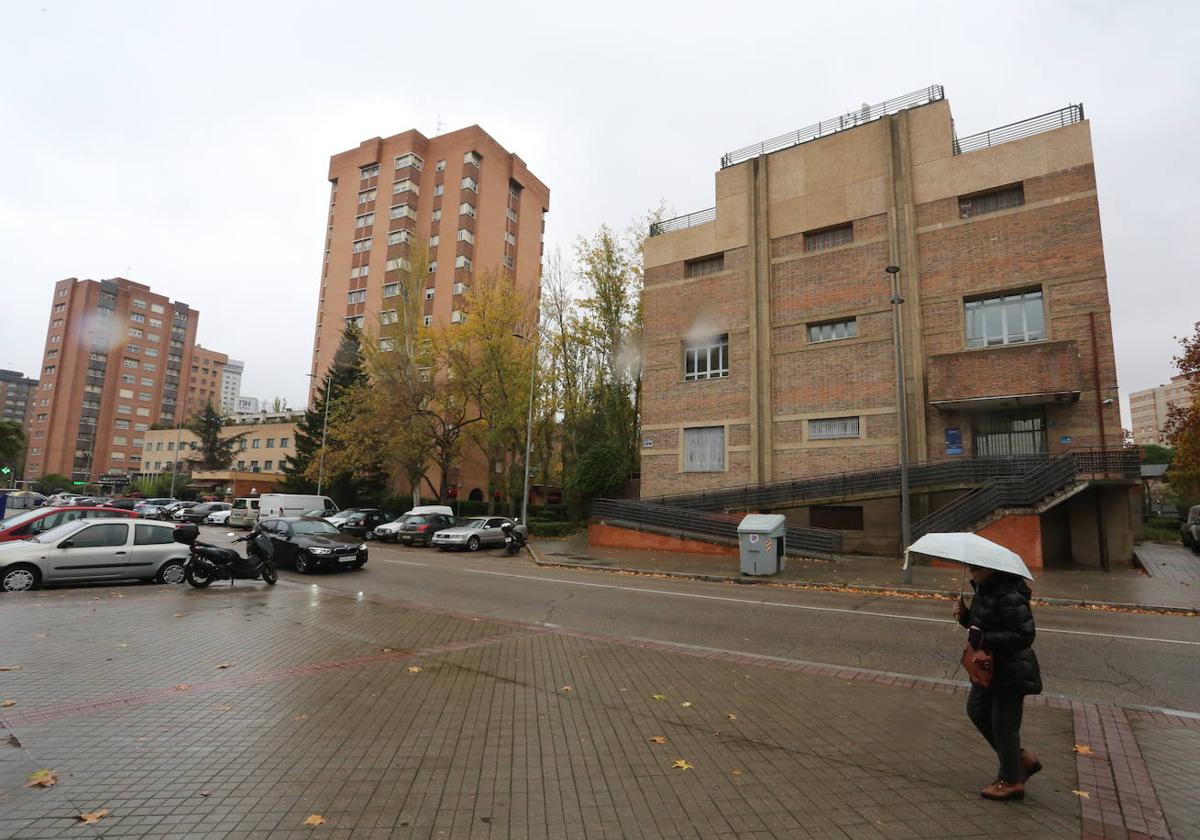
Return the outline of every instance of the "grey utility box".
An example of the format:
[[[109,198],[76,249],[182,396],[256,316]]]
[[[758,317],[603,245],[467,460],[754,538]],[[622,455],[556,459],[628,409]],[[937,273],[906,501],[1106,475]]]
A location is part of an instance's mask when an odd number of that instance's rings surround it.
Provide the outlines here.
[[[775,514],[750,514],[745,517],[738,526],[741,566],[741,573],[751,575],[773,575],[783,570],[784,564],[787,521],[783,515]]]

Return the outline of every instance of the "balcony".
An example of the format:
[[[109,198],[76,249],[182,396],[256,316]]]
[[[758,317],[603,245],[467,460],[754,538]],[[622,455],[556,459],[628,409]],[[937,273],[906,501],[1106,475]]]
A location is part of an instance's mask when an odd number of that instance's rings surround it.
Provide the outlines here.
[[[1078,348],[1075,341],[1041,341],[968,350],[929,357],[927,371],[929,403],[940,410],[959,411],[1012,409],[1023,406],[1078,401],[1082,386]]]

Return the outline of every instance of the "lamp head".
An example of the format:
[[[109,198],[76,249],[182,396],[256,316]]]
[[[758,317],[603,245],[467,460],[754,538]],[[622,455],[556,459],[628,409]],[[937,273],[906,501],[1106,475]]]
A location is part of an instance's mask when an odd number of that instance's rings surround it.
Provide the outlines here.
[[[889,265],[884,268],[886,273],[891,274],[896,274],[900,272],[900,267],[896,265]]]

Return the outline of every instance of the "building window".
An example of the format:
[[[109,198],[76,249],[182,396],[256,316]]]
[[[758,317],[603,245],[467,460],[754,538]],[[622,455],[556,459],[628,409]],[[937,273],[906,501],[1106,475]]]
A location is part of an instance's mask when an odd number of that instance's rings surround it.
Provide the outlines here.
[[[372,189],[364,190],[359,192],[357,201],[359,205],[363,205],[375,200],[377,195],[377,190],[373,187]]]
[[[702,276],[719,272],[724,270],[724,254],[723,253],[685,262],[685,276],[689,278]]]
[[[464,255],[460,255],[456,257],[455,264],[456,269],[463,269],[470,270],[472,267],[472,261]]]
[[[505,235],[505,240],[508,245],[512,246],[516,246],[516,238],[514,234],[506,230]]]
[[[380,312],[379,319],[379,323],[382,325],[390,325],[398,322],[398,315],[396,310],[386,310]]]
[[[510,207],[505,210],[506,212],[507,218],[511,221],[515,223],[519,220],[515,209]]]
[[[65,303],[59,303],[54,305],[53,310],[56,313],[61,313],[65,311]]]
[[[383,288],[383,298],[391,297],[399,295],[400,291],[400,283],[391,283],[385,285]]]
[[[475,243],[474,235],[469,230],[463,229],[459,229],[457,233],[457,241],[464,242],[471,244]]]
[[[419,187],[410,179],[402,179],[394,183],[393,188],[393,195],[397,195],[409,192],[415,195],[419,195]]]
[[[136,369],[140,366],[137,360],[125,358],[123,361],[123,367],[131,369]]]
[[[851,243],[853,239],[853,223],[847,223],[841,225],[804,233],[804,251],[809,252],[823,250]]]
[[[350,274],[350,279],[355,279],[368,276],[369,272],[369,266],[367,265],[352,267]]]
[[[347,294],[347,303],[350,304],[364,303],[366,299],[366,290],[359,290],[355,291],[352,291]]]
[[[860,438],[860,417],[845,417],[814,419],[808,421],[809,439],[814,440],[853,438]]]
[[[446,169],[446,160],[442,159],[437,161],[435,167],[435,172],[444,172]]]
[[[1046,339],[1043,293],[1039,290],[965,301],[964,307],[967,325],[967,346],[971,348],[1019,343]]]
[[[355,217],[355,228],[361,228],[369,227],[374,224],[375,215],[373,212],[371,213],[362,214]]]
[[[411,232],[407,230],[396,230],[398,231],[393,231],[388,234],[388,244],[393,245],[408,244],[411,240]]]
[[[470,151],[464,154],[464,165],[470,165],[478,167],[482,161],[481,155],[474,151]]]
[[[138,323],[144,323],[146,319],[145,315],[138,313],[134,313],[130,312],[128,317],[131,322]]]
[[[352,316],[344,319],[346,325],[361,329],[364,324],[364,316]]]
[[[728,362],[728,333],[720,336],[685,345],[684,354],[684,380],[689,381],[728,377],[729,373]]]
[[[280,448],[287,448],[289,445],[289,437],[281,437],[279,440],[279,444]]]
[[[454,295],[462,295],[466,293],[467,289],[466,283],[458,282],[453,284],[452,293]]]
[[[265,460],[263,466],[264,470],[269,471],[273,469],[273,460]]]
[[[459,214],[462,215],[466,215],[474,219],[476,215],[475,206],[467,202],[460,203]]]
[[[132,389],[119,389],[119,397],[125,399],[133,399],[133,393]],[[130,377],[131,382],[134,377]]]
[[[725,428],[721,426],[711,427],[684,428],[684,449],[683,472],[719,472],[725,470]]]
[[[436,234],[430,237],[429,244],[430,248],[436,248],[440,243],[440,235]]]
[[[461,182],[461,188],[467,190],[478,192],[478,182],[473,178],[468,176],[463,178]]]
[[[426,328],[432,326],[433,320],[432,316],[426,314],[423,318],[423,324]]]
[[[425,300],[433,300],[435,295],[435,288],[425,288]]]
[[[464,313],[455,309],[451,314],[451,323],[458,324],[465,323],[466,317]]]
[[[1023,184],[1015,184],[976,194],[959,197],[959,209],[961,218],[967,218],[1022,206],[1024,202]]]
[[[360,168],[360,178],[365,179],[378,176],[379,170],[378,164],[372,164]]]
[[[432,274],[436,273],[438,266],[438,262],[435,260],[429,262],[428,267],[428,273]]]
[[[130,337],[139,338],[139,339],[144,337],[144,333],[142,329],[132,327],[128,329],[128,333]]]
[[[847,338],[857,337],[857,322],[855,318],[849,319],[808,325],[808,338],[809,342],[815,343]]]
[[[397,257],[387,261],[385,265],[385,271],[403,270],[407,271],[411,270],[411,262],[405,258]]]
[[[421,171],[423,164],[423,159],[414,153],[409,153],[395,158],[395,169],[399,169],[407,167],[411,167],[417,171]]]
[[[415,219],[417,214],[415,210],[408,204],[402,204],[400,205],[393,205],[390,209],[389,219],[394,220],[405,218]]]
[[[43,373],[48,375],[56,373],[56,365],[48,365],[44,367]]]
[[[251,449],[259,449],[261,446],[261,439],[257,438],[253,438],[251,442]]]
[[[444,184],[436,184],[434,188],[434,196],[439,197],[444,195]]]
[[[152,304],[150,308],[151,312],[158,314],[164,314],[165,310],[164,306],[160,304]],[[135,300],[133,305],[137,306],[139,302]]]
[[[353,253],[357,253],[370,252],[372,245],[372,241],[369,237],[363,239],[355,240],[352,247]]]

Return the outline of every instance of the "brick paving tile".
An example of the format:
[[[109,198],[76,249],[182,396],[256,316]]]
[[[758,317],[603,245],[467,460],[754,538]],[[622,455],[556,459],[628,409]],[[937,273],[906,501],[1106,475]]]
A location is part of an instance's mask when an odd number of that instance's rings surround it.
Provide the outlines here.
[[[1200,584],[1200,557],[1180,544],[1151,543],[1147,542],[1137,545],[1136,552],[1138,559],[1149,576],[1170,581],[1195,585]]]
[[[1147,721],[1135,720],[1132,725],[1134,734],[1160,802],[1166,826],[1175,838],[1200,837],[1200,730],[1181,730],[1151,723]]]
[[[0,617],[6,661],[22,669],[0,674],[4,695],[18,701],[0,717],[0,840],[60,837],[277,837],[516,838],[1073,837],[1157,830],[1149,768],[1158,776],[1161,756],[1175,760],[1168,744],[1151,743],[1136,718],[1148,762],[1142,766],[1128,718],[1091,705],[1040,701],[1028,707],[1023,735],[1047,763],[1022,804],[984,802],[976,791],[992,779],[994,760],[966,718],[961,687],[930,682],[898,681],[854,669],[789,666],[787,662],[516,625],[409,605],[372,603],[295,585],[269,591],[149,587],[52,593],[52,598],[6,597]],[[61,779],[54,789],[25,789],[25,775],[38,767],[54,767]],[[1071,749],[1081,733],[1095,732],[1100,756],[1080,765]],[[112,812],[99,825],[82,829],[75,816],[100,807]],[[1072,792],[1086,777],[1097,795],[1082,805]],[[302,825],[313,812],[328,820],[317,830]],[[1182,790],[1170,804],[1194,808]],[[682,757],[693,769],[671,768]]]

